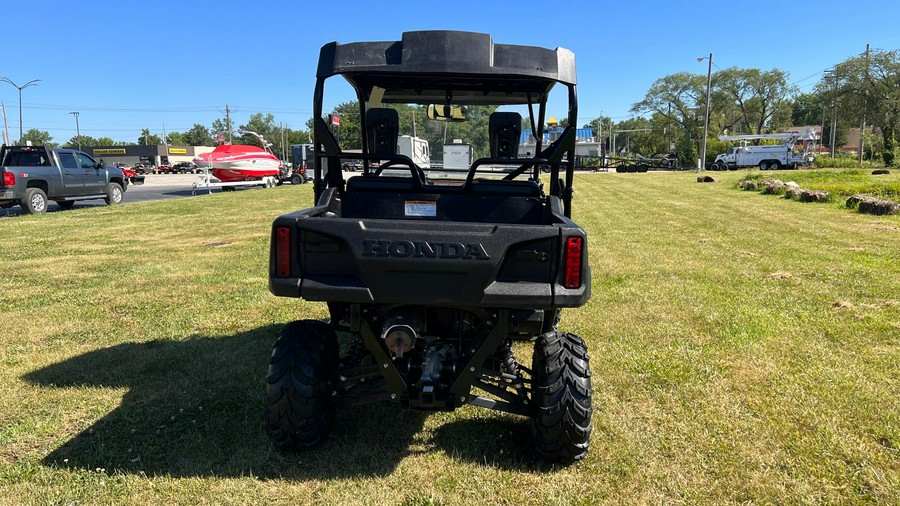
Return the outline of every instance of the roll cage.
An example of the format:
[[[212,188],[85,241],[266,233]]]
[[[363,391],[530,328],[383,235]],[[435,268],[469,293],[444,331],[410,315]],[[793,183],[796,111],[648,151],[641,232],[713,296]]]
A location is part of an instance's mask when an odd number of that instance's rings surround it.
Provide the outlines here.
[[[553,50],[531,46],[496,44],[488,34],[452,31],[419,31],[404,33],[400,41],[341,43],[334,42],[324,45],[320,52],[314,96],[313,140],[315,145],[315,198],[316,202],[328,187],[343,193],[346,184],[341,171],[341,158],[353,158],[364,162],[363,177],[377,177],[388,167],[408,167],[414,189],[437,193],[472,192],[478,171],[488,166],[501,167],[506,182],[524,174],[537,181],[543,168],[550,173],[549,194],[561,199],[565,216],[571,217],[571,210],[577,101],[574,54],[563,47]],[[392,153],[374,152],[365,131],[368,111],[383,104],[504,105],[527,106],[530,125],[537,143],[537,155],[529,158],[514,156],[481,158],[472,163],[463,181],[457,185],[434,184],[409,157]],[[323,118],[323,102],[326,79],[340,75],[355,89],[360,109],[362,153],[343,153]],[[568,127],[545,148],[542,144],[549,93],[558,84],[568,89]]]

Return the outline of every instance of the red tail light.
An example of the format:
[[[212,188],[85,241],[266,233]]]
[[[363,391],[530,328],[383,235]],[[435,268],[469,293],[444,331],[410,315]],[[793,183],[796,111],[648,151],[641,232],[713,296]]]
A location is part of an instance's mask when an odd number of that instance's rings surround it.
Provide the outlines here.
[[[15,177],[14,173],[10,172],[4,172],[3,175],[3,185],[6,186],[14,186],[15,184]]]
[[[563,286],[568,289],[576,289],[580,287],[582,283],[581,275],[582,271],[583,238],[575,236],[567,238],[566,242],[564,268],[564,275]]]
[[[275,232],[276,240],[275,255],[276,277],[287,278],[291,276],[291,231],[290,227],[277,227]]]

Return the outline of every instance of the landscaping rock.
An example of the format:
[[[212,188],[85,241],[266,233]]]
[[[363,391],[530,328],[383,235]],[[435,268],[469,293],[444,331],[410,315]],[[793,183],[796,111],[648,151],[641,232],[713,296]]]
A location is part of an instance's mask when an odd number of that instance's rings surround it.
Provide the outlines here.
[[[887,169],[877,169],[872,171],[872,175],[889,175],[890,171]]]
[[[738,187],[746,191],[753,191],[758,189],[758,185],[756,182],[749,180],[743,180],[738,183]]]
[[[860,213],[879,215],[891,215],[900,213],[900,205],[896,202],[872,198],[865,198],[859,201],[858,208]]]
[[[788,186],[785,191],[784,195],[785,199],[792,199],[799,198],[800,195],[804,190],[798,187]]]
[[[718,182],[718,181],[715,177],[707,175],[702,175],[704,176],[698,176],[697,178],[697,182],[700,183],[711,183]]]
[[[827,200],[829,196],[829,192],[821,190],[802,190],[799,195],[800,201],[805,202],[822,202]]]
[[[789,189],[800,189],[800,185],[797,183],[793,181],[790,181],[783,184]]]
[[[786,188],[784,183],[779,180],[775,179],[773,180],[765,181],[761,183],[762,187],[762,193],[765,194],[779,195],[784,193]]]

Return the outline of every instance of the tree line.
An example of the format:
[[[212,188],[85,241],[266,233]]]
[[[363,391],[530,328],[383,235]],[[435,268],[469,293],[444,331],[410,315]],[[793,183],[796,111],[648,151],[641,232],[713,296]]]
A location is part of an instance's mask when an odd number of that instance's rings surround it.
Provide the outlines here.
[[[844,146],[847,141],[847,130],[864,125],[865,158],[893,165],[896,158],[896,138],[900,113],[900,51],[869,50],[864,54],[849,58],[826,72],[811,92],[803,93],[788,83],[788,74],[778,69],[769,70],[729,68],[712,73],[710,92],[709,135],[706,162],[711,162],[723,147],[717,137],[724,134],[750,134],[773,133],[784,127],[811,125],[823,125],[822,141],[827,145]],[[616,123],[605,117],[596,118],[589,126],[607,125],[614,130],[642,130],[629,135],[630,150],[644,154],[666,151],[673,145],[682,162],[690,163],[697,159],[697,152],[703,132],[707,79],[703,74],[677,73],[656,80],[641,101],[632,105],[631,112],[642,116]]]
[[[191,129],[183,132],[174,131],[165,133],[165,139],[159,133],[151,133],[149,128],[142,129],[138,138],[127,142],[117,141],[107,137],[96,138],[88,135],[74,136],[62,144],[56,143],[47,131],[32,128],[23,134],[23,141],[31,141],[33,145],[40,145],[52,147],[103,146],[138,145],[160,145],[165,144],[185,146],[214,146],[218,143],[215,138],[216,133],[231,130],[248,130],[260,134],[272,145],[272,149],[279,155],[283,152],[289,157],[291,144],[309,143],[309,132],[305,130],[296,130],[284,127],[275,122],[275,117],[271,114],[256,113],[251,115],[246,123],[235,126],[229,124],[225,118],[215,119],[209,128],[196,122]],[[261,145],[256,136],[244,135],[231,140],[235,143]]]

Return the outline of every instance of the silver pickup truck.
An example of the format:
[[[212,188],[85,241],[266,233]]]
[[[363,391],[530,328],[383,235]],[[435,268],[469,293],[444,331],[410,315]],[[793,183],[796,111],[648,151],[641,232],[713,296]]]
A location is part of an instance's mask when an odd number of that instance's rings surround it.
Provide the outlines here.
[[[120,168],[105,166],[85,153],[72,149],[58,149],[39,146],[3,146],[0,150],[0,209],[19,205],[24,213],[33,214],[46,212],[49,200],[56,201],[61,208],[70,208],[77,200],[104,199],[108,205],[121,203],[129,181]]]

